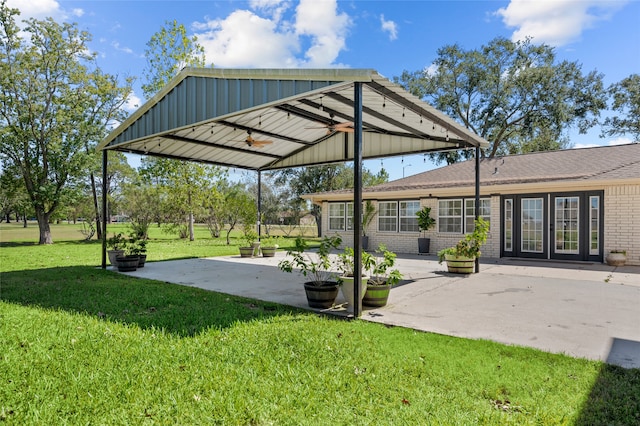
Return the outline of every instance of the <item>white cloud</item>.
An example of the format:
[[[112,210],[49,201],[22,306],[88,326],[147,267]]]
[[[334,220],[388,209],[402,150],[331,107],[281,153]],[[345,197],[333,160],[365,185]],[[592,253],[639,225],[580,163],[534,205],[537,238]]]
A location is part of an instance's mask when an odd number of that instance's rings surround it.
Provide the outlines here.
[[[625,5],[626,1],[598,0],[511,0],[508,6],[495,11],[496,15],[500,16],[507,27],[516,29],[512,35],[512,40],[516,41],[531,37],[536,44],[544,43],[554,46],[560,46],[568,44],[580,38],[582,32],[594,26],[598,21],[607,20],[615,12]]]
[[[55,0],[8,0],[6,5],[10,8],[16,8],[20,10],[21,14],[17,20],[20,21],[30,18],[43,19],[47,17],[53,17],[54,19],[65,18],[66,14],[62,10],[59,3]]]
[[[390,40],[396,40],[397,38],[397,26],[395,22],[390,20],[388,21],[387,22],[384,18],[384,14],[380,16],[381,26],[382,30],[388,32]]]
[[[337,0],[301,0],[296,10],[295,24],[296,34],[300,36],[311,36],[311,47],[305,51],[306,62],[300,65],[312,67],[321,67],[333,65],[340,52],[346,48],[346,37],[351,21],[346,13],[337,14]]]
[[[121,46],[119,42],[115,41],[114,40],[111,44],[111,46],[115,49],[129,54],[133,54],[134,53],[132,49],[128,47],[124,46],[126,47]]]
[[[138,97],[135,93],[131,93],[131,94],[127,100],[123,107],[124,107],[125,111],[130,112],[132,112],[138,109],[143,103],[140,97]]]
[[[609,146],[619,145],[630,144],[634,142],[632,139],[625,137],[620,137],[618,138],[607,141]]]
[[[193,23],[192,27],[196,32],[199,42],[204,48],[207,61],[219,67],[323,67],[336,66],[335,61],[339,54],[346,46],[346,33],[351,21],[345,13],[338,14],[336,0],[301,0],[295,10],[291,10],[292,5],[290,1],[267,0],[252,0],[250,4],[254,10],[236,10],[225,18]],[[290,17],[286,19],[287,12]]]
[[[81,17],[85,14],[84,10],[79,8],[76,8],[71,11],[72,15],[76,17]]]

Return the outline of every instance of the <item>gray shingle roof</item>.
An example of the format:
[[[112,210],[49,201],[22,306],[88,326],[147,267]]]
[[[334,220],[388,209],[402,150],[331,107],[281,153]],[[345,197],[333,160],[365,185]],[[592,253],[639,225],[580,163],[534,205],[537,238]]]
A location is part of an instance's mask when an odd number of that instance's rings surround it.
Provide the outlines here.
[[[640,143],[623,145],[542,152],[485,159],[481,160],[480,178],[482,186],[566,180],[593,180],[626,179],[640,179]],[[471,160],[436,169],[365,189],[366,192],[372,192],[474,185],[475,181],[475,161]]]

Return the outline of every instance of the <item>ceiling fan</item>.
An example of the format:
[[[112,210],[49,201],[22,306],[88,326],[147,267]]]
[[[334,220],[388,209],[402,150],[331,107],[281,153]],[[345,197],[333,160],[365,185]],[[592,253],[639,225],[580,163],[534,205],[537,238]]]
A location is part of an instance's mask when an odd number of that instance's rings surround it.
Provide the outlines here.
[[[251,135],[251,131],[247,131],[248,135],[246,139],[244,141],[249,147],[253,147],[260,148],[266,145],[273,143],[273,141],[265,140],[258,140],[254,139]]]
[[[331,115],[330,118],[331,119],[330,123],[323,125],[320,127],[311,127],[307,129],[312,129],[327,128],[327,134],[330,134],[336,132],[354,133],[354,122],[348,122],[338,123],[333,120],[334,115]]]

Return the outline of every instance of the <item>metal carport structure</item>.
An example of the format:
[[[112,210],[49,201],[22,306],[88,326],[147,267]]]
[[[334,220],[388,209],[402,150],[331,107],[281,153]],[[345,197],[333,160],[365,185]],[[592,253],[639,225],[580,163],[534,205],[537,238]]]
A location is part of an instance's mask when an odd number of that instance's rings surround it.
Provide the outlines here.
[[[462,149],[475,149],[477,170],[480,148],[488,146],[488,142],[371,69],[241,69],[185,68],[158,93],[137,110],[98,145],[97,149],[103,151],[103,175],[107,170],[107,151],[112,150],[184,160],[257,171],[259,189],[261,171],[354,161],[354,247],[356,264],[360,265],[361,242],[360,238],[362,198],[361,173],[363,159]],[[102,266],[106,269],[106,214],[104,214],[104,232]],[[360,301],[360,274],[356,274],[354,300]],[[361,306],[357,302],[353,314],[360,316]],[[103,212],[106,212],[106,190],[103,190]]]

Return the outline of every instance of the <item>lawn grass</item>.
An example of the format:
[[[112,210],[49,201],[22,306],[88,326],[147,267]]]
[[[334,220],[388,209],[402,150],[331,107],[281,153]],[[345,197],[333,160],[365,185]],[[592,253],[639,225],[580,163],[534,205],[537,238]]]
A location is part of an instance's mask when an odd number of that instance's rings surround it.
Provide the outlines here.
[[[68,241],[48,246],[4,242],[0,250],[0,348],[0,421],[9,424],[285,424],[432,424],[455,425],[480,424],[638,424],[640,420],[640,372],[580,359],[484,341],[467,340],[364,322],[332,319],[289,307],[149,280],[131,278],[95,267],[99,244]],[[183,258],[171,241],[158,240],[151,250]]]

